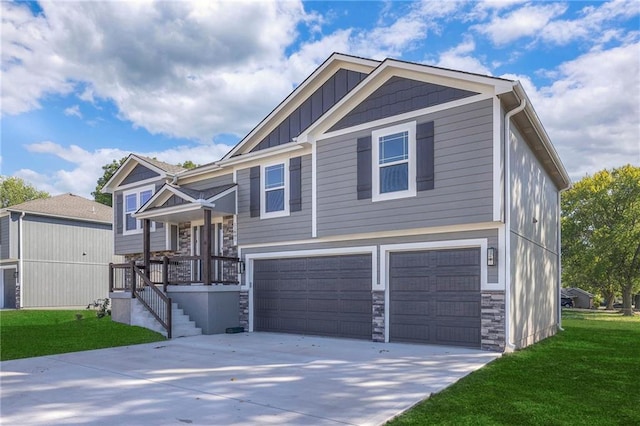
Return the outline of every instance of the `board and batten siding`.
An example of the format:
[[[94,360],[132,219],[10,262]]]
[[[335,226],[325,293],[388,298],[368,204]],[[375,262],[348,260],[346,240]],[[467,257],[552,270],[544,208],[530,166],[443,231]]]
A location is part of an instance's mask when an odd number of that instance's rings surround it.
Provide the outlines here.
[[[143,249],[143,236],[142,232],[134,234],[123,235],[123,191],[117,191],[113,194],[114,204],[113,202],[114,214],[114,252],[118,255],[133,254],[142,253]],[[166,250],[166,231],[163,224],[156,223],[155,230],[151,231],[151,251],[162,251]],[[155,186],[157,192],[163,185],[163,183],[157,183]]]
[[[373,129],[317,141],[317,237],[462,224],[492,221],[493,192],[493,120],[492,99],[478,102],[415,118],[418,123],[434,121],[435,131],[434,143],[435,186],[433,190],[419,191],[415,197],[373,202],[369,199],[357,200],[357,155],[356,148],[357,139],[371,134]]]
[[[111,225],[27,215],[24,219],[23,228],[24,235],[23,286],[23,307],[46,307],[85,306],[96,299],[108,297],[109,262],[117,262],[121,259],[112,253],[113,239]]]
[[[512,125],[512,134],[510,138],[511,222],[509,235],[511,247],[511,311],[516,313],[510,316],[512,334],[511,339],[519,348],[534,343],[555,333],[557,319],[559,254],[557,245],[559,236],[557,195],[558,190],[518,130]]]
[[[288,251],[292,251],[299,252],[307,250],[361,247],[366,247],[377,246],[379,251],[379,246],[382,245],[412,243],[429,242],[439,242],[455,240],[478,239],[487,238],[487,247],[498,247],[498,229],[487,229],[482,230],[413,235],[406,236],[380,237],[352,240],[354,239],[326,242],[322,242],[281,246],[253,248],[241,248],[242,260],[247,255],[261,253],[270,253]],[[487,266],[487,283],[498,283],[498,263],[494,266]],[[380,265],[379,258],[377,264]]]
[[[301,161],[301,183],[302,207],[300,211],[291,212],[289,216],[265,219],[258,217],[250,217],[250,168],[237,170],[238,196],[238,229],[237,236],[239,245],[246,244],[286,241],[311,238],[311,155],[304,155]]]

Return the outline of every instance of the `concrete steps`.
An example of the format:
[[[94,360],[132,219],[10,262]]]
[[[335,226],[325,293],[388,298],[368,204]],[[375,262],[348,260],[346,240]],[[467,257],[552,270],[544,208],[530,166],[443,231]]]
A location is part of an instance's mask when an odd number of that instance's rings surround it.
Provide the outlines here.
[[[177,303],[172,303],[172,338],[199,335],[203,334],[201,328],[196,327],[195,322],[191,320],[187,314],[179,307]],[[137,299],[133,299],[132,304],[131,324],[153,330],[167,337],[167,332],[153,316]]]

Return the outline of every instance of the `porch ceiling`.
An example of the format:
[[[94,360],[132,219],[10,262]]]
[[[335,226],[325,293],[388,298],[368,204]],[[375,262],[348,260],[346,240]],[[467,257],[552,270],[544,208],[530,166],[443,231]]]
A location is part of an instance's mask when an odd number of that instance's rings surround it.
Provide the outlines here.
[[[149,219],[158,222],[169,222],[173,223],[197,221],[204,219],[204,211],[207,209],[212,211],[212,217],[221,217],[235,213],[233,212],[226,212],[216,209],[215,204],[206,202],[199,202],[203,200],[198,200],[192,203],[169,207],[152,209],[142,213],[134,214],[137,219]]]

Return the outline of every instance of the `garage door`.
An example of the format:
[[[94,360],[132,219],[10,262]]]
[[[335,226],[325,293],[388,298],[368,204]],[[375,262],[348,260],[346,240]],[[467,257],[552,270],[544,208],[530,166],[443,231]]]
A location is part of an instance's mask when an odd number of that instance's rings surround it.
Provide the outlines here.
[[[411,342],[465,346],[475,348],[480,347],[481,304],[480,287],[480,249],[476,248],[390,253],[389,287],[390,297],[390,341]]]
[[[370,340],[372,335],[371,255],[347,255],[341,256],[313,257],[261,260],[254,260],[253,269],[254,330],[340,337],[359,338]]]

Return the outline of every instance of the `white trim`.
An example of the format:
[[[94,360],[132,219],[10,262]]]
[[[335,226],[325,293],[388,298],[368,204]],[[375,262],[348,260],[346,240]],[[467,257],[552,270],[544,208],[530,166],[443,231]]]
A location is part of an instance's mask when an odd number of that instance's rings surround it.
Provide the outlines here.
[[[308,257],[334,256],[354,254],[371,254],[371,265],[372,279],[371,286],[372,290],[380,290],[378,282],[377,269],[377,246],[363,246],[359,247],[352,247],[325,249],[303,250],[249,254],[245,255],[245,262],[246,268],[245,272],[246,278],[244,284],[240,286],[242,291],[248,291],[249,305],[249,331],[254,332],[253,293],[253,261],[257,259],[263,260],[266,259],[280,259],[285,258]]]
[[[161,177],[150,178],[116,187],[113,191],[114,195],[118,191],[125,191],[137,188],[138,187],[146,186],[150,184],[162,183],[163,184],[167,183],[168,178],[160,176]]]
[[[55,218],[84,222],[104,224],[113,225],[113,223],[109,221],[98,220],[96,219],[82,218],[64,215],[52,214],[50,213],[36,212],[24,210],[13,210],[10,208],[8,208],[8,211],[19,214],[24,213],[31,216],[39,216]]]
[[[121,217],[122,221],[122,235],[131,235],[143,233],[143,227],[140,221],[140,218],[135,214],[151,201],[156,191],[155,185],[147,185],[149,186],[139,187],[127,191],[123,191],[122,196],[123,201],[122,208],[122,213]],[[127,222],[126,218],[127,214],[127,196],[136,194],[136,210],[131,213],[132,217],[136,219],[136,228],[131,230],[127,230]],[[151,191],[151,197],[141,206],[140,199],[141,192]],[[155,223],[151,222],[151,232],[155,232]]]
[[[180,213],[184,213],[188,212],[202,209],[207,208],[214,210],[216,205],[205,200],[197,200],[192,203],[187,203],[155,210],[139,213],[134,214],[133,217],[140,220],[143,219],[152,219],[159,216]],[[156,228],[152,227],[152,232]],[[134,233],[130,231],[129,233]],[[136,233],[142,232],[140,231]]]
[[[385,290],[385,342],[389,342],[390,334],[390,323],[389,314],[390,298],[388,270],[387,266],[389,262],[389,253],[396,252],[419,250],[434,250],[475,247],[479,247],[481,256],[480,263],[480,269],[481,290],[489,290],[494,288],[487,288],[487,262],[486,258],[487,246],[487,238],[479,239],[452,240],[432,242],[412,243],[380,245],[380,286]]]
[[[415,197],[417,193],[416,188],[416,121],[412,121],[381,129],[375,130],[372,133],[372,202],[411,197]],[[379,158],[380,138],[392,134],[405,132],[408,134],[408,156],[407,160],[402,160],[396,164],[407,162],[408,168],[408,190],[383,193],[380,192],[380,168],[391,166],[397,163],[379,164]]]
[[[289,196],[290,189],[289,174],[289,161],[279,161],[259,165],[261,166],[260,182],[260,219],[267,219],[288,216],[290,215]],[[267,191],[265,187],[266,172],[266,168],[280,165],[283,165],[284,181],[284,186],[282,189],[284,193],[284,203],[283,210],[271,212],[266,212],[266,193]]]
[[[502,214],[503,188],[504,168],[501,162],[501,151],[502,127],[500,123],[501,113],[501,104],[498,96],[493,96],[493,140],[492,144],[493,156],[492,160],[493,164],[493,220],[497,222],[500,221],[504,221]]]
[[[507,233],[506,231],[506,227],[504,224],[500,224],[497,229],[498,229],[498,247],[497,256],[498,278],[498,282],[499,288],[496,290],[505,290],[506,286],[506,279],[504,263],[505,263],[507,258],[506,253],[507,249],[506,238]],[[489,285],[493,283],[488,283]]]
[[[486,222],[482,223],[466,224],[424,228],[415,228],[404,230],[396,230],[354,234],[349,234],[300,240],[289,240],[280,242],[243,244],[242,248],[247,249],[268,248],[273,247],[293,245],[322,243],[370,239],[407,236],[426,235],[457,232],[468,232],[499,229],[502,225],[494,222]]]
[[[133,185],[137,185],[146,183],[149,181],[155,181],[161,179],[165,179],[169,176],[174,176],[174,174],[169,173],[150,163],[133,153],[131,153],[125,162],[121,165],[107,182],[103,186],[103,192],[108,193],[112,193],[117,190],[127,188]],[[136,166],[129,166],[133,161],[142,166],[156,172],[159,176],[128,184],[121,186],[119,184]],[[124,177],[119,177],[121,173],[125,173]]]
[[[312,146],[311,169],[311,183],[312,187],[311,200],[311,230],[312,238],[317,238],[317,145],[316,141],[311,141]]]
[[[380,126],[385,126],[399,122],[414,119],[421,116],[435,113],[441,111],[482,101],[491,98],[491,95],[484,94],[480,94],[458,100],[445,103],[388,117],[341,129],[330,132],[322,133],[316,136],[316,140],[323,140],[348,134]]]
[[[220,160],[217,164],[223,167],[247,162],[252,160],[256,160],[271,156],[276,154],[280,154],[307,148],[307,143],[300,142],[288,142],[280,145],[241,155],[242,156],[233,157],[227,160]]]

